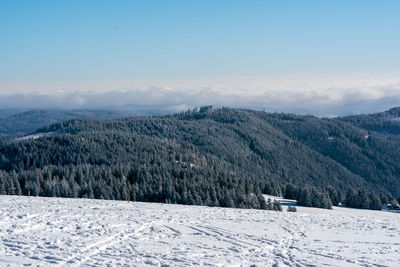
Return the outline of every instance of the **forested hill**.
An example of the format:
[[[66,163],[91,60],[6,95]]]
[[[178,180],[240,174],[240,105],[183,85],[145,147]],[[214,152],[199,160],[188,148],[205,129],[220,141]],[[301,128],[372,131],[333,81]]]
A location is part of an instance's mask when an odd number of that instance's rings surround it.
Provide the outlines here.
[[[348,122],[356,126],[378,133],[389,135],[395,135],[400,136],[400,107],[396,107],[384,112],[369,114],[365,114],[349,116],[337,118],[342,121]]]
[[[19,193],[30,195],[103,198],[238,207],[268,208],[260,193],[279,194],[298,199],[303,205],[327,207],[342,201],[350,206],[368,208],[380,208],[380,203],[392,200],[390,196],[400,197],[400,138],[372,133],[341,119],[320,119],[313,116],[303,116],[237,109],[202,107],[202,108],[173,115],[158,117],[125,118],[108,121],[86,120],[70,120],[43,128],[37,132],[52,132],[51,136],[28,140],[2,139],[0,146],[1,191],[5,193]]]

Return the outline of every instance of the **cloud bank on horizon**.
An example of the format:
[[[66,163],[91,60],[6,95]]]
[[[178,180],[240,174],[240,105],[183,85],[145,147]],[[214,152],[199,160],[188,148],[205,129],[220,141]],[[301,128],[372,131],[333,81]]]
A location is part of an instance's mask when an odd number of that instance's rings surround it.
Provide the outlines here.
[[[174,111],[178,111],[205,105],[240,107],[306,114],[313,114],[318,116],[341,115],[382,111],[400,105],[400,79],[400,75],[390,75],[382,76],[362,74],[358,75],[334,75],[314,77],[310,77],[299,75],[288,75],[264,77],[247,77],[225,78],[210,80],[155,80],[147,81],[143,80],[71,82],[35,83],[28,84],[20,83],[0,83],[0,107],[7,108],[98,108],[114,106],[133,105],[168,108]]]
[[[399,0],[383,1],[295,1],[231,1],[227,0],[181,1],[96,1],[2,0],[0,4],[0,108],[89,108],[130,104],[169,107],[178,110],[206,105],[242,107],[325,116],[381,111],[400,104],[400,34]]]

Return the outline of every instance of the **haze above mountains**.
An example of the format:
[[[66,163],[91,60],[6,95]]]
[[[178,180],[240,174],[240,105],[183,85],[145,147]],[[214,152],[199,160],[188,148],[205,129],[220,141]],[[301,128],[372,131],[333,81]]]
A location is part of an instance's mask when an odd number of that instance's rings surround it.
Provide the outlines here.
[[[160,109],[175,112],[206,105],[253,109],[320,116],[337,116],[379,112],[400,105],[400,55],[398,51],[400,40],[397,30],[400,26],[398,1],[387,1],[383,4],[376,1],[337,1],[330,3],[315,1],[257,1],[253,3],[225,1],[203,1],[199,3],[175,1],[168,2],[150,1],[143,2],[129,1],[120,3],[91,1],[73,1],[66,4],[43,0],[33,2],[27,1],[19,5],[14,1],[0,1],[0,107],[4,109],[103,109],[108,106],[147,105],[149,109]]]
[[[364,73],[360,74],[302,75],[290,75],[231,77],[193,80],[189,79],[181,80],[159,80],[105,81],[37,83],[33,84],[19,83],[0,83],[0,106],[4,109],[106,109],[126,109],[126,106],[141,106],[141,109],[165,109],[175,112],[206,105],[235,107],[292,113],[305,115],[310,114],[318,116],[338,116],[380,112],[399,105],[400,101],[400,75],[394,72],[389,72],[383,75]]]

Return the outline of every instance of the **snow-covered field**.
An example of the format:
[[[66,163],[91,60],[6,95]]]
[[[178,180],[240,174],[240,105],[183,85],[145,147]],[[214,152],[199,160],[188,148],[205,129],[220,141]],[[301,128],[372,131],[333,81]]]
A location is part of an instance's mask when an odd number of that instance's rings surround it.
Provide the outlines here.
[[[237,266],[285,266],[322,265],[345,266],[400,266],[400,214],[386,212],[336,208],[332,211],[312,208],[298,207],[298,213],[281,212],[203,207],[132,202],[93,200],[6,196],[0,196],[0,266],[18,266],[22,265],[43,266],[53,265],[66,266],[76,265],[91,266],[117,265],[136,266],[179,266],[202,265]]]

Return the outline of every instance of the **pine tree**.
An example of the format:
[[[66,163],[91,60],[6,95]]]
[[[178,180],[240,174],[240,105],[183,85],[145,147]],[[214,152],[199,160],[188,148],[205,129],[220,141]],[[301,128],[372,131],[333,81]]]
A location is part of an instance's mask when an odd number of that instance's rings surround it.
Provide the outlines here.
[[[259,204],[260,209],[266,210],[267,208],[267,204],[264,197],[260,192],[258,195],[257,193],[257,197]]]
[[[266,203],[267,210],[273,210],[273,204],[271,199],[269,197]]]
[[[332,203],[327,192],[326,192],[324,193],[323,193],[321,202],[321,206],[319,207],[326,209],[332,209]]]
[[[373,191],[369,195],[370,203],[370,207],[368,208],[375,210],[380,210],[382,206],[382,204],[380,200]]]
[[[282,211],[282,207],[279,201],[275,200],[273,202],[273,208],[271,208],[275,211]]]

